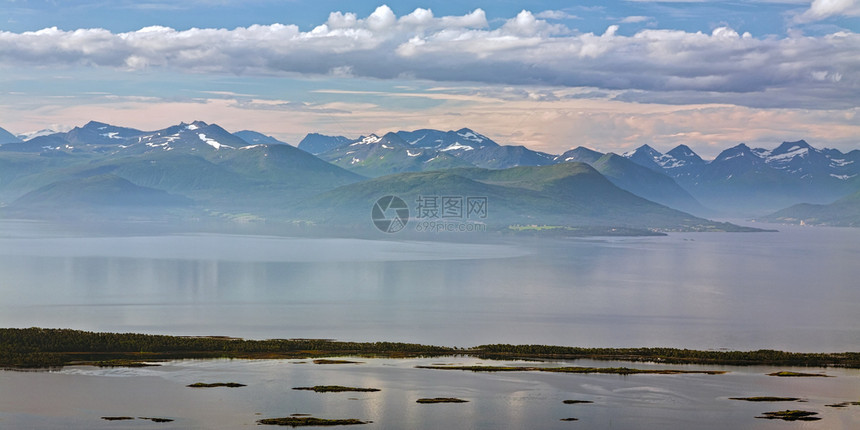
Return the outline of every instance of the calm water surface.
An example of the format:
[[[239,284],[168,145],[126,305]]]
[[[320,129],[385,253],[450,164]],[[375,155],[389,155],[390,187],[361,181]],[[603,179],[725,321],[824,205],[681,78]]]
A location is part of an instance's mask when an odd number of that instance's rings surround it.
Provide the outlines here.
[[[66,327],[90,330],[189,335],[225,335],[252,338],[331,338],[360,341],[390,340],[461,346],[503,342],[616,347],[639,346],[748,349],[770,348],[797,351],[858,351],[860,340],[860,229],[780,227],[780,233],[730,234],[673,234],[666,237],[559,240],[512,240],[475,244],[387,240],[311,239],[213,234],[81,235],[40,223],[0,221],[0,327]],[[255,427],[256,419],[306,413],[325,418],[358,418],[375,422],[362,428],[394,429],[407,428],[448,429],[546,428],[635,429],[668,428],[851,429],[860,427],[860,407],[830,408],[825,404],[860,400],[860,371],[827,369],[834,378],[773,378],[764,374],[784,368],[726,367],[727,375],[569,375],[526,373],[483,374],[415,369],[415,365],[442,362],[474,365],[476,358],[447,357],[424,360],[361,359],[360,365],[322,366],[298,360],[245,361],[239,360],[173,361],[159,367],[136,369],[67,368],[50,372],[0,371],[0,428],[55,429],[231,429]],[[820,412],[822,422],[788,423],[754,419],[762,412],[794,408]],[[382,388],[380,393],[315,393],[290,389],[295,386],[326,384]],[[728,396],[796,396],[808,402],[767,404],[730,401]],[[239,389],[190,389],[188,383],[231,381],[249,384]],[[174,423],[158,424],[147,421],[106,422],[100,416],[170,417]],[[471,400],[464,404],[417,405],[418,397],[453,396]],[[593,405],[563,405],[563,399],[593,400]],[[644,367],[648,364],[602,363],[596,366]],[[580,418],[580,422],[560,422],[567,417]]]
[[[432,359],[360,359],[361,365],[317,365],[305,360],[272,360],[260,361],[228,360],[172,361],[163,366],[139,369],[104,369],[89,367],[69,367],[57,372],[0,372],[0,428],[90,429],[236,429],[254,427],[257,420],[303,413],[322,418],[355,418],[374,422],[358,429],[665,429],[856,429],[860,424],[860,406],[833,408],[826,405],[860,398],[860,371],[828,369],[829,378],[790,379],[765,376],[769,372],[786,369],[765,367],[725,367],[730,373],[722,375],[574,375],[521,372],[499,374],[420,369],[413,366],[435,363],[521,365],[585,365],[608,366],[631,365],[626,363],[578,361],[571,363],[482,362],[474,358],[444,357]],[[793,423],[755,419],[763,413],[789,408],[818,412],[822,421]],[[381,389],[373,393],[318,393],[292,390],[292,386],[341,385]],[[762,395],[800,397],[806,402],[755,403],[727,399]],[[158,417],[176,420],[165,425],[139,420],[121,422],[100,420],[102,416]],[[185,387],[196,382],[241,382],[247,387],[199,389]],[[470,402],[461,404],[417,404],[415,400],[425,397],[458,397]],[[589,400],[592,404],[564,405],[566,399]],[[580,419],[577,423],[559,421],[569,417]],[[705,369],[697,366],[672,366],[672,368]],[[639,363],[635,367],[660,367]]]
[[[609,347],[654,346],[747,349],[770,348],[797,351],[860,351],[860,229],[780,227],[779,233],[690,233],[651,238],[504,241],[480,244],[342,239],[310,239],[212,234],[94,237],[64,234],[43,224],[0,221],[0,327],[65,327],[103,331],[126,331],[186,335],[224,335],[251,338],[333,338],[358,341],[392,340],[468,347],[486,343],[531,343]]]

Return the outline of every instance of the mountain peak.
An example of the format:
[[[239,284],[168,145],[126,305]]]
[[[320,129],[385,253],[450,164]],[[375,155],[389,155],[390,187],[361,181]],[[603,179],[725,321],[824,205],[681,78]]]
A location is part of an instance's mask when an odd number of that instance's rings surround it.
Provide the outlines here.
[[[690,148],[686,145],[680,144],[668,152],[667,151],[667,155],[679,160],[687,162],[698,163],[704,163],[704,160]]]
[[[785,154],[805,149],[808,150],[816,150],[804,140],[798,140],[800,141],[788,142],[784,142],[781,144],[770,153],[772,155],[778,155]]]
[[[103,129],[110,126],[109,124],[101,122],[95,121],[90,121],[80,128],[85,129]]]

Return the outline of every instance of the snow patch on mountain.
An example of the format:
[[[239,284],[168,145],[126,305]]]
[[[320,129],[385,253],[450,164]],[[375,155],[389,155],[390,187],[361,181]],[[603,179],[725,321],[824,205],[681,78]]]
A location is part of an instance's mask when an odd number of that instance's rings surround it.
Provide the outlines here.
[[[374,134],[370,134],[372,135],[367,136],[356,142],[350,145],[350,146],[374,144],[379,142],[383,139],[382,138]]]
[[[445,148],[439,150],[445,152],[457,150],[463,150],[467,151],[475,149],[474,148],[470,146],[464,145],[459,142],[454,143]]]
[[[207,135],[203,133],[199,133],[198,135],[199,139],[218,150],[219,150],[223,147],[224,148],[228,148],[233,149],[233,147],[226,145],[221,144],[221,143],[216,140],[207,137]]]

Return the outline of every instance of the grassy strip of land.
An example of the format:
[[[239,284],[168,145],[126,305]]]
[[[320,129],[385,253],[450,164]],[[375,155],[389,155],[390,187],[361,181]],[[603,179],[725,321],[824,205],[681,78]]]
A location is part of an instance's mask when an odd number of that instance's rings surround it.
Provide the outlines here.
[[[438,397],[436,398],[422,398],[415,401],[418,403],[424,404],[447,403],[465,403],[469,401],[457,398]]]
[[[317,359],[313,360],[314,365],[315,364],[362,364],[361,362],[346,360],[321,359]]]
[[[756,397],[730,397],[729,400],[735,400],[753,402],[792,402],[799,401],[799,398],[789,397],[762,396],[761,396]]]
[[[153,361],[175,359],[236,358],[253,359],[296,358],[300,359],[344,356],[399,358],[462,355],[490,359],[584,359],[682,364],[723,365],[763,365],[860,368],[860,352],[828,353],[795,353],[769,350],[747,351],[703,351],[667,348],[586,348],[539,345],[483,345],[468,349],[393,342],[347,342],[327,340],[303,339],[248,340],[218,337],[184,337],[121,333],[99,333],[65,329],[47,329],[37,328],[19,329],[0,329],[0,368],[46,368],[77,364],[131,366]],[[319,364],[353,364],[346,360],[314,360]],[[581,370],[569,370],[569,372],[588,373]],[[611,373],[633,373],[620,370]]]
[[[740,351],[709,351],[669,348],[591,348],[539,345],[490,344],[474,347],[475,356],[488,359],[523,359],[536,358],[612,360],[617,361],[642,361],[672,364],[735,365],[739,366],[760,365],[798,366],[807,367],[835,367],[860,368],[860,352],[826,353],[796,353],[772,350]]]
[[[157,423],[163,423],[172,422],[175,420],[167,418],[147,417],[139,417],[139,419],[144,420],[148,420]]]
[[[349,387],[345,386],[329,385],[321,386],[317,386],[309,387],[294,387],[293,390],[302,390],[313,391],[318,393],[337,392],[377,392],[382,390],[375,388],[371,388]]]
[[[614,368],[574,367],[540,367],[518,366],[416,366],[416,368],[442,370],[456,370],[478,372],[544,372],[565,373],[588,374],[616,374],[621,375],[644,374],[659,374],[663,375],[684,374],[707,374],[712,375],[728,373],[725,371],[708,371],[688,370],[666,369],[639,369],[622,367]]]
[[[825,374],[815,373],[810,373],[787,371],[776,372],[767,374],[767,376],[786,377],[831,377]]]
[[[845,401],[847,402],[842,402],[834,404],[830,404],[824,405],[828,407],[839,408],[844,408],[852,405],[856,406],[860,406],[860,402],[851,402]]]
[[[367,424],[367,422],[356,419],[325,419],[313,417],[292,417],[262,419],[257,421],[258,424],[263,425],[273,425],[297,427],[314,426],[330,426],[353,425]]]
[[[222,387],[233,388],[244,387],[247,385],[239,383],[231,382],[223,383],[225,382],[209,383],[197,382],[186,386],[188,387],[195,388],[213,388]]]
[[[761,416],[755,418],[768,419],[779,419],[787,421],[816,421],[822,418],[814,416],[819,413],[815,412],[798,410],[786,410],[784,411],[766,412]]]

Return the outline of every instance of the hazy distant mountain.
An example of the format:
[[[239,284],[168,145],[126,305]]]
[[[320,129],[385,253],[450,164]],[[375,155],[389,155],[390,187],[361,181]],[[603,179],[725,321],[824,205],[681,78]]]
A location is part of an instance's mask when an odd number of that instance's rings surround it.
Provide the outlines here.
[[[137,137],[145,133],[135,129],[114,126],[98,122],[92,121],[81,127],[76,127],[68,132],[62,134],[62,136],[68,143],[71,147],[92,146],[104,146],[119,145],[129,139]]]
[[[186,206],[192,203],[188,198],[169,194],[165,191],[136,185],[115,175],[97,175],[88,177],[56,182],[37,189],[24,195],[11,204],[11,208],[16,209],[55,211],[94,209],[102,207],[134,207],[149,208]]]
[[[627,158],[612,153],[608,153],[590,164],[614,184],[619,187],[641,197],[676,209],[695,214],[705,214],[711,211],[703,207],[698,201],[671,178],[663,173],[657,172],[635,163]]]
[[[554,158],[554,161],[559,163],[568,162],[583,162],[591,165],[605,154],[603,153],[580,146],[579,147],[569,150]]]
[[[19,140],[24,141],[29,140],[36,137],[54,134],[58,132],[50,129],[41,129],[41,130],[24,133],[18,134],[17,136]]]
[[[592,166],[618,187],[655,202],[683,211],[701,215],[711,212],[700,204],[692,195],[677,184],[671,177],[660,171],[650,169],[634,162],[628,158],[611,153],[605,154],[580,146],[555,157],[555,161],[559,163],[570,162],[583,162]]]
[[[414,147],[408,143],[395,133],[388,133],[381,137],[372,134],[342,145],[317,155],[322,159],[348,170],[366,176],[374,177],[403,172],[414,172],[472,165],[446,152],[424,147]]]
[[[814,225],[823,225],[853,227],[860,227],[860,191],[842,198],[833,203],[824,205],[810,204],[798,204],[763,217],[762,220],[771,222]]]
[[[665,155],[645,145],[630,153],[625,154],[630,160],[648,168],[669,175],[705,205],[727,211],[741,211],[752,213],[772,210],[800,202],[822,203],[834,200],[856,189],[860,183],[860,151],[855,150],[847,154],[831,149],[818,150],[802,140],[794,142],[785,142],[772,150],[754,149],[743,144],[724,150],[713,161],[705,162],[688,147],[681,145]]]
[[[11,133],[6,130],[2,128],[0,128],[0,144],[11,143],[16,142],[20,142],[20,139]]]
[[[151,132],[129,129],[93,122],[69,132],[37,137],[27,142],[12,144],[8,151],[0,152],[0,203],[8,203],[25,194],[55,183],[70,183],[94,176],[111,175],[128,181],[137,186],[167,191],[178,196],[185,196],[204,203],[204,207],[221,210],[238,211],[249,208],[258,213],[284,209],[299,200],[364,178],[319,159],[305,152],[284,144],[251,144],[216,125],[199,122],[182,124]]]
[[[428,129],[421,129],[413,131],[397,131],[397,135],[413,146],[438,150],[458,156],[466,152],[489,147],[499,147],[500,145],[483,135],[466,128],[455,131],[443,131]]]
[[[424,196],[486,197],[488,206],[487,216],[476,221],[499,229],[512,224],[576,226],[599,226],[647,229],[708,230],[733,229],[738,227],[709,221],[648,201],[618,188],[591,167],[582,163],[565,163],[548,166],[533,166],[504,169],[463,168],[440,171],[405,173],[386,176],[338,188],[314,198],[298,206],[300,215],[316,222],[338,225],[355,225],[359,228],[371,228],[369,209],[380,196],[395,195],[403,199],[412,207],[416,222],[422,222],[417,206]],[[440,221],[431,217],[425,221]]]
[[[549,197],[544,191],[505,184],[474,173],[488,169],[507,171],[512,167],[544,167],[576,161],[591,163],[614,186],[666,206],[702,215],[702,205],[735,214],[753,214],[801,203],[829,203],[860,189],[860,149],[845,153],[832,149],[816,149],[804,141],[786,142],[769,151],[741,144],[725,150],[714,161],[705,161],[683,144],[664,154],[645,145],[621,157],[579,147],[556,157],[520,146],[502,145],[468,128],[445,131],[426,129],[366,136],[356,139],[310,133],[296,148],[252,130],[230,133],[217,125],[203,122],[182,123],[156,131],[145,131],[93,121],[69,131],[34,135],[27,140],[0,144],[0,207],[52,184],[68,183],[110,174],[138,186],[162,191],[194,200],[211,213],[263,213],[282,218],[288,215],[293,205],[312,196],[342,187],[367,183],[366,178],[402,173],[458,169],[451,173],[480,184],[462,183],[469,187],[493,186],[485,191],[494,193],[509,211],[507,219],[525,221],[526,201],[534,200],[540,216],[557,221],[549,207],[559,204],[569,206],[555,207],[578,223],[582,213],[569,211],[571,206],[589,201],[586,195],[579,195],[580,203],[545,202]],[[416,187],[421,176],[404,176]],[[526,192],[522,197],[513,198],[510,192]],[[614,220],[607,211],[602,218]],[[593,200],[594,209],[603,204]],[[317,157],[310,153],[324,149]]]
[[[474,166],[486,168],[505,168],[519,166],[536,166],[553,164],[555,162],[552,155],[531,150],[523,146],[500,145],[489,138],[468,128],[463,128],[459,130],[442,132],[438,130],[423,129],[410,132],[400,131],[396,134],[413,146],[432,149],[458,158]]]
[[[305,136],[299,144],[298,148],[312,154],[317,155],[331,150],[345,144],[354,142],[355,140],[342,136],[328,136],[316,133],[310,133]]]
[[[258,132],[254,131],[246,130],[241,130],[232,134],[244,140],[248,143],[253,145],[262,144],[270,145],[287,144],[287,143],[279,140],[271,136],[268,136]]]

